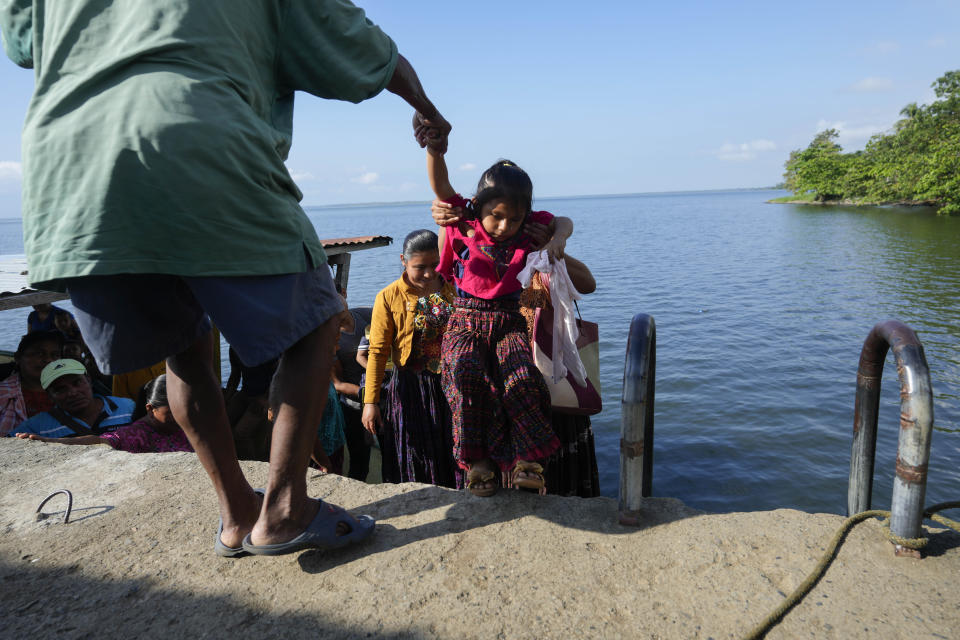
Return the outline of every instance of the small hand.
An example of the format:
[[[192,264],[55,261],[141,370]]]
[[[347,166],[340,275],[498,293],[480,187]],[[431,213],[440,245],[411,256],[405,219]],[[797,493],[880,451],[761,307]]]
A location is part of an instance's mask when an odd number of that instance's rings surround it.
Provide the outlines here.
[[[522,229],[532,238],[532,250],[537,251],[543,249],[550,238],[550,235],[548,226],[540,223],[532,222],[527,222]]]
[[[361,422],[365,429],[371,434],[375,436],[378,432],[382,421],[378,404],[366,403],[362,411]]]
[[[449,226],[459,223],[462,219],[464,213],[463,208],[454,206],[442,200],[436,199],[432,203],[431,208],[432,216],[434,221],[437,225],[442,227]]]
[[[439,112],[428,118],[416,111],[412,122],[416,141],[421,148],[428,147],[432,150],[442,154],[447,151],[448,139],[452,127]]]
[[[547,252],[548,258],[552,264],[558,260],[563,259],[565,247],[565,238],[559,237],[555,235],[544,245],[543,250]]]

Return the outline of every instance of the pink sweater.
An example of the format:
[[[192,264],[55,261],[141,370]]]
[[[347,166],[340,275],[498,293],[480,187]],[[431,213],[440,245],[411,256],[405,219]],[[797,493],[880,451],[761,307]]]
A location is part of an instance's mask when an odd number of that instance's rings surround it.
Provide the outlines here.
[[[491,249],[504,246],[509,243],[497,243],[489,237],[478,219],[464,221],[459,225],[445,227],[443,245],[440,255],[440,263],[437,270],[448,282],[454,282],[457,288],[475,297],[490,300],[517,292],[522,288],[516,276],[524,268],[527,256],[531,250],[532,239],[521,230],[517,237],[511,239],[512,252],[506,265],[506,270],[499,273]],[[555,216],[545,211],[531,211],[526,221],[548,225]],[[457,207],[466,207],[468,201],[458,195],[445,201]],[[465,262],[460,255],[460,249],[465,246],[468,250],[468,257]],[[475,232],[472,237],[462,231],[460,227],[468,227]],[[462,270],[454,269],[455,264],[462,264]]]

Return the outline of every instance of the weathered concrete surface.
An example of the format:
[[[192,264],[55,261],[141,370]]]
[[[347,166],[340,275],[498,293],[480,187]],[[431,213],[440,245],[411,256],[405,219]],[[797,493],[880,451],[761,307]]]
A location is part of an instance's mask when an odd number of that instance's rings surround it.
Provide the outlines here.
[[[375,538],[361,546],[336,553],[307,552],[278,558],[220,559],[211,550],[217,520],[215,499],[202,470],[192,454],[130,455],[102,447],[62,446],[8,439],[0,442],[0,634],[3,638],[212,637],[562,638],[741,638],[811,571],[842,517],[789,511],[704,515],[672,499],[647,500],[644,527],[638,531],[617,525],[615,500],[542,497],[503,491],[489,500],[424,485],[367,485],[336,476],[310,475],[310,493],[379,519]],[[921,561],[894,558],[878,523],[858,524],[822,583],[767,636],[771,638],[956,638],[960,632],[960,535],[934,529],[930,556]],[[36,523],[33,513],[40,500],[56,488],[69,488],[75,495],[73,522],[64,526],[57,517]],[[251,463],[244,466],[254,486],[264,484],[266,464]],[[47,506],[47,513],[63,509],[66,501],[60,496]]]

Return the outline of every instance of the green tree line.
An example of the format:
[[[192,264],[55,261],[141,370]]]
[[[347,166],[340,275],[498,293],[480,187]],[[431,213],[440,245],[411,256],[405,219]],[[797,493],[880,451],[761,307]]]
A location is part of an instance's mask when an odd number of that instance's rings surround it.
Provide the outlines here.
[[[902,203],[926,203],[936,207],[940,214],[960,214],[960,71],[949,71],[932,84],[937,99],[930,105],[909,104],[900,111],[901,117],[890,132],[874,135],[862,151],[845,153],[837,142],[838,132],[832,128],[818,133],[806,149],[792,151],[785,165],[784,186],[801,199],[820,201],[848,201],[865,204]]]

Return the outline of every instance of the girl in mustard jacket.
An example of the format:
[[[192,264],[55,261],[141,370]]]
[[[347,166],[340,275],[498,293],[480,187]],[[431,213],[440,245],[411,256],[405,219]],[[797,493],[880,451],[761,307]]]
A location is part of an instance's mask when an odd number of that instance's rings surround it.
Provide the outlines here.
[[[453,442],[451,415],[440,381],[440,345],[455,292],[436,272],[439,256],[437,235],[430,230],[417,230],[405,237],[401,261],[405,269],[400,278],[378,293],[373,309],[370,330],[362,419],[365,428],[380,437],[384,482],[418,482],[458,488],[462,487],[462,473],[452,458]],[[386,390],[387,398],[385,416],[380,412],[380,392],[387,359],[392,356],[393,374]]]

